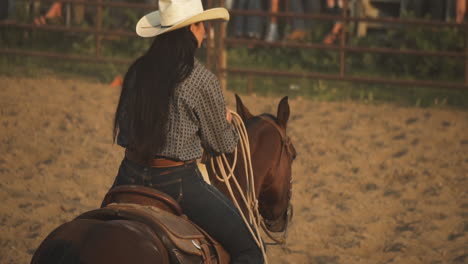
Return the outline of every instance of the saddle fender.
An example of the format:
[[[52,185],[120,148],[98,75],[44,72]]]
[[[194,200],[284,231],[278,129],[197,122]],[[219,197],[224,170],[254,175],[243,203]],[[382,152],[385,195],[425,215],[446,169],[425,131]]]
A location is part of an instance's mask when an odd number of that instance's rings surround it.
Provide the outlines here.
[[[184,215],[178,216],[156,207],[152,206],[129,203],[112,203],[103,208],[83,213],[75,219],[95,219],[105,221],[122,219],[123,220],[137,221],[146,225],[160,238],[170,255],[171,263],[190,264],[190,263],[225,264],[229,263],[229,256],[219,243],[212,238],[204,231],[193,223]]]

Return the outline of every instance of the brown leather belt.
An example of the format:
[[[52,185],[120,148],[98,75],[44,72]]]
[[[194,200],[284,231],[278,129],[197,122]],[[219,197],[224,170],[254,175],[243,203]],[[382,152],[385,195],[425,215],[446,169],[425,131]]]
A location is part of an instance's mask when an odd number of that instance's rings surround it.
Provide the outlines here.
[[[141,160],[136,153],[132,152],[127,149],[125,153],[126,158],[132,161],[145,166],[156,168],[166,168],[180,166],[188,164],[190,164],[196,161],[195,159],[186,161],[179,161],[163,158],[157,158],[146,161]]]

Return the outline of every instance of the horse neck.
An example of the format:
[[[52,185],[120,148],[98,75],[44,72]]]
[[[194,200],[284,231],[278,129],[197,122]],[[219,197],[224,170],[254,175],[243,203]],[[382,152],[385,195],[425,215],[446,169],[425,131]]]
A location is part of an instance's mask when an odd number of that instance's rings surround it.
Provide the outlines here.
[[[267,122],[258,119],[246,124],[247,132],[249,136],[253,172],[255,179],[255,185],[256,197],[259,201],[260,212],[266,219],[275,219],[281,216],[287,208],[290,196],[289,192],[290,180],[287,176],[287,168],[283,166],[289,166],[282,159],[286,158],[283,152],[282,137],[275,127]],[[243,172],[239,172],[239,177],[245,177]]]
[[[252,118],[245,123],[249,140],[253,174],[255,185],[255,195],[259,202],[262,215],[272,216],[276,214],[276,208],[279,204],[275,201],[284,200],[279,198],[285,195],[282,192],[286,186],[279,188],[270,188],[274,184],[282,184],[273,178],[275,170],[277,169],[282,146],[281,137],[274,127],[259,118]],[[238,181],[240,186],[245,194],[246,188],[247,179],[244,160],[240,149],[238,149],[237,160],[234,170],[234,174]],[[228,197],[230,197],[229,192],[224,183],[216,180],[215,174],[211,167],[207,167],[210,178],[216,187]],[[240,201],[240,196],[235,187],[234,192],[236,200],[240,202],[243,211],[247,210]],[[234,155],[230,154],[227,157],[231,164],[234,159]],[[275,189],[281,189],[280,193]],[[283,204],[279,205],[282,209]],[[264,191],[268,188],[271,190]],[[275,202],[269,202],[270,200]],[[269,209],[274,207],[275,209]]]
[[[277,131],[266,123],[257,118],[255,118],[248,121],[246,125],[247,132],[249,139],[253,174],[255,178],[255,192],[258,199],[263,188],[268,186],[273,180],[271,177],[271,171],[276,169],[277,161],[281,148],[281,139]],[[237,176],[241,182],[245,183],[245,173],[243,160],[240,155],[238,157],[239,163],[235,171]],[[276,144],[273,142],[279,142]],[[242,187],[245,188],[244,184]]]

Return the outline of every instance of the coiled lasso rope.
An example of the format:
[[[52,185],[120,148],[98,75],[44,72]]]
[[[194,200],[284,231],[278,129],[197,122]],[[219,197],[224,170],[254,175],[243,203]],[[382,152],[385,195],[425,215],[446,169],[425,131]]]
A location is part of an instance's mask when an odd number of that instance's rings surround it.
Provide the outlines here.
[[[231,112],[232,116],[232,124],[238,133],[239,134],[240,142],[236,148],[234,154],[234,159],[231,165],[224,154],[216,157],[208,157],[212,170],[215,174],[217,179],[225,184],[233,202],[239,211],[246,226],[262,252],[265,264],[268,264],[267,256],[260,231],[261,223],[261,217],[258,208],[258,201],[255,192],[255,186],[250,151],[250,147],[247,132],[244,124],[240,116],[236,112]],[[245,166],[244,166],[246,178],[246,189],[244,193],[237,179],[234,175],[234,169],[236,165],[239,148],[243,158]],[[242,202],[246,209],[247,217],[245,214],[235,196],[230,179],[232,181],[237,189]],[[215,162],[218,167],[220,175],[217,174],[215,167]]]

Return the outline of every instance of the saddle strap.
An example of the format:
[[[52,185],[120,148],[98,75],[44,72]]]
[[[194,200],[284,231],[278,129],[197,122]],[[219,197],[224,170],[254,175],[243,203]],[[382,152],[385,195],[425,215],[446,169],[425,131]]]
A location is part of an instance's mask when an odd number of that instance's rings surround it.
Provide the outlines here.
[[[213,238],[205,231],[193,222],[193,226],[197,228],[205,237],[211,244],[215,252],[218,261],[216,262],[219,264],[229,264],[230,262],[230,256],[222,246],[222,245]],[[208,245],[204,244],[201,246],[207,257],[207,263],[211,263],[211,257],[209,256],[213,255],[210,253]],[[205,245],[206,249],[203,249]],[[206,253],[207,251],[208,253],[207,255]]]
[[[204,243],[201,246],[202,252],[203,252],[202,256],[205,264],[212,264],[211,257],[211,253],[208,245]]]

